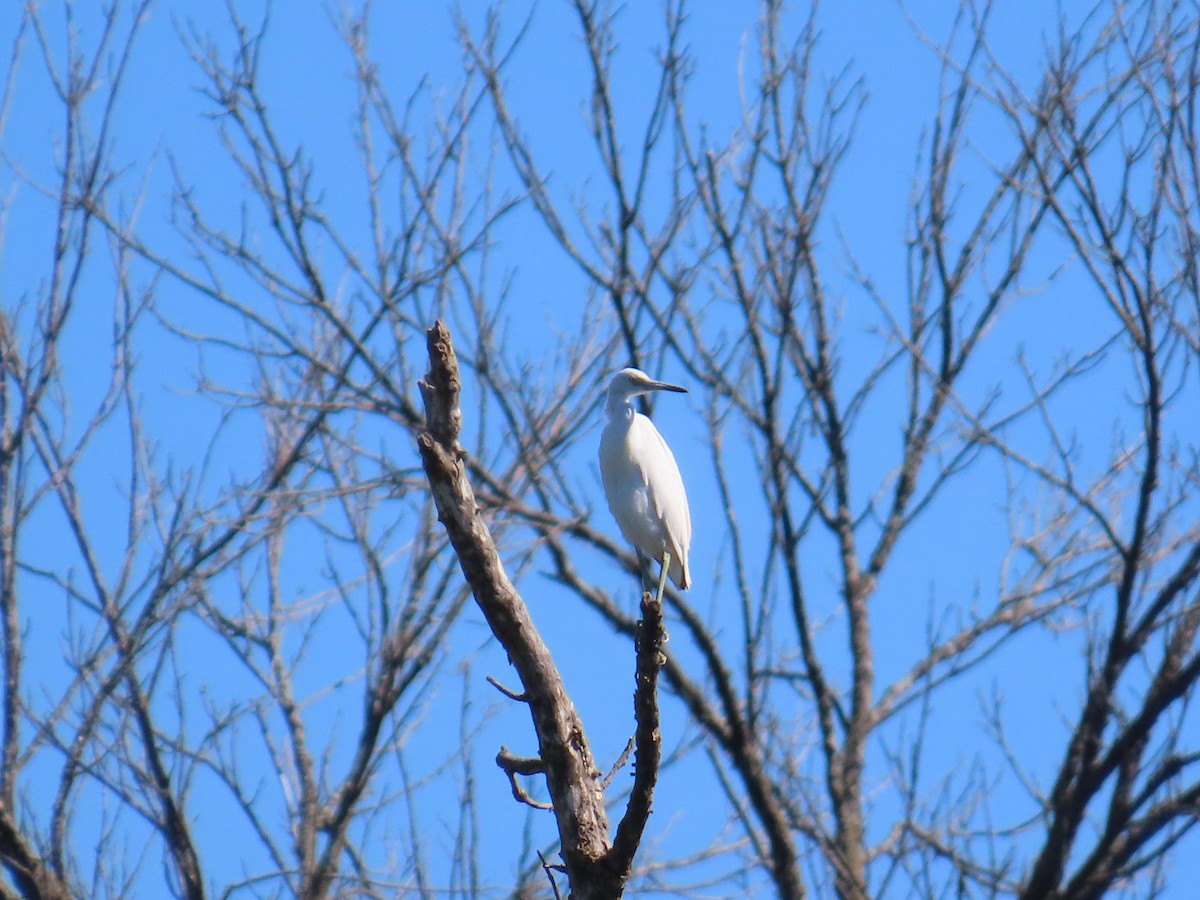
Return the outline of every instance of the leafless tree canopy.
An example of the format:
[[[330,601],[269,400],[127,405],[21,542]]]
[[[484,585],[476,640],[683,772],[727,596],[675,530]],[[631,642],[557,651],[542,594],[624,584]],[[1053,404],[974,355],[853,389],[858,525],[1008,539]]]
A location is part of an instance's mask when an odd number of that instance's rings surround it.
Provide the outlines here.
[[[688,896],[1151,897],[1192,870],[1200,805],[1200,728],[1193,703],[1200,674],[1200,10],[1194,2],[1105,2],[1045,14],[1014,42],[1010,9],[970,0],[936,23],[915,3],[902,35],[935,78],[912,77],[921,128],[876,150],[887,92],[822,33],[829,15],[765,0],[738,22],[726,66],[705,53],[730,11],[673,0],[654,5],[554,0],[535,8],[408,13],[365,1],[322,11],[232,3],[201,15],[163,0],[42,1],[0,11],[5,64],[0,113],[0,897],[548,896],[580,885],[594,846],[623,860],[632,890]],[[605,511],[594,463],[599,398],[611,372],[629,363],[687,384],[693,407],[661,423],[681,462],[696,523],[693,590],[664,598],[669,642],[638,657],[637,563]],[[442,319],[457,351],[454,404],[438,406],[425,335]],[[421,78],[436,22],[452,60]],[[892,209],[869,190],[902,183],[908,206]],[[586,808],[563,805],[580,778],[596,786]],[[557,727],[579,738],[562,757],[547,742]],[[547,652],[521,658],[508,626]],[[637,730],[636,768],[622,752]]]

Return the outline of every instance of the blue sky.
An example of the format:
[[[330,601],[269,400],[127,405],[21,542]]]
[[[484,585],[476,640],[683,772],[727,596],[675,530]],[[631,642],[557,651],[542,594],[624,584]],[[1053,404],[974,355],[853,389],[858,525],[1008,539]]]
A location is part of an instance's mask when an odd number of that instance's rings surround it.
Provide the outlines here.
[[[917,31],[940,43],[950,32],[949,5],[858,2],[823,7],[817,70],[861,81],[866,103],[820,233],[822,257],[847,323],[846,372],[871,366],[878,348],[868,330],[875,314],[852,281],[843,244],[887,293],[902,297],[912,181],[939,90],[939,60]],[[243,213],[247,187],[222,150],[198,69],[187,57],[188,34],[230,45],[227,17],[219,4],[160,0],[139,37],[111,144],[124,212],[139,204],[138,230],[156,252],[185,261],[189,252],[170,223],[175,170],[214,220],[233,227]],[[927,627],[993,595],[1005,548],[1004,469],[990,459],[925,513],[882,582],[875,621],[880,683],[908,668]],[[364,187],[351,130],[355,97],[351,59],[336,31],[332,4],[275,3],[264,48],[262,85],[284,145],[305,147],[325,212],[351,240],[369,241],[363,213]],[[506,884],[523,841],[525,814],[490,761],[501,742],[517,753],[532,751],[527,717],[483,683],[485,673],[506,681],[507,665],[469,606],[447,651],[436,695],[420,710],[406,754],[415,779],[436,771],[459,744],[458,699],[468,693],[473,717],[488,711],[473,749],[486,882]],[[507,3],[502,35],[530,23],[505,82],[510,104],[560,199],[603,208],[598,163],[586,131],[587,73],[574,20],[564,3]],[[1048,733],[1057,739],[1081,688],[1077,632],[1031,636],[975,679],[951,687],[935,710],[930,764],[964,770],[997,753],[984,739],[981,706],[993,695],[1005,698],[1013,738],[1037,746]],[[18,70],[4,134],[0,187],[7,207],[0,261],[0,300],[9,310],[44,287],[53,205],[34,185],[52,185],[62,123],[37,54],[30,51]],[[559,661],[603,769],[619,752],[631,727],[632,662],[627,648],[534,564],[520,584]],[[488,286],[508,293],[510,327],[534,373],[552,380],[558,335],[579,333],[588,286],[524,206],[499,222]],[[1008,404],[1022,396],[1010,373],[1018,348],[1043,375],[1061,355],[1083,352],[1113,327],[1080,293],[1081,277],[1062,246],[1041,250],[1028,291],[998,326],[962,391],[978,398],[1003,376]],[[203,350],[148,321],[138,348],[140,398],[161,459],[179,472],[202,465],[220,411],[194,388],[200,371],[231,384],[250,377],[240,358],[211,347]],[[382,81],[397,101],[415,91],[414,120],[444,110],[463,74],[448,3],[375,3],[371,40]],[[695,3],[686,38],[696,64],[689,111],[718,138],[737,123],[741,66],[753,66],[755,3]],[[711,462],[701,453],[704,423],[700,398],[669,398],[656,406],[656,420],[678,456],[693,504],[695,571],[726,569],[730,547],[719,527]],[[698,798],[717,790],[710,768],[699,756],[662,774],[649,838],[664,855],[695,853],[721,831]],[[658,4],[630,4],[620,12],[615,103],[640,128],[662,28]],[[1046,3],[999,3],[992,20],[991,48],[1025,90],[1034,91],[1052,19]],[[82,412],[94,404],[106,358],[92,336],[112,323],[107,299],[72,324],[71,406]],[[82,465],[96,494],[87,512],[115,562],[124,536],[106,521],[121,490],[110,474],[127,450],[120,433],[107,433]],[[235,416],[215,440],[208,473],[214,488],[259,466],[266,441],[253,416]],[[990,163],[1012,149],[1012,134],[984,107],[965,156],[960,198],[964,215],[982,201],[970,178],[986,179]],[[1131,407],[1117,403],[1071,419],[1085,469],[1106,466],[1115,431],[1134,423]],[[460,786],[452,776],[422,787],[417,804],[431,860],[453,837]],[[167,277],[158,286],[158,303],[176,326],[234,333],[237,325],[185,286]],[[879,455],[864,454],[858,482],[871,486],[888,473],[897,439],[895,396],[884,393],[858,440],[880,445]],[[576,484],[591,495],[596,524],[616,535],[601,498],[594,456],[602,416],[600,410],[566,457]],[[288,589],[298,597],[322,590],[321,535],[314,531],[289,538]],[[310,726],[337,732],[360,702],[352,680],[312,704]],[[701,576],[689,599],[731,649],[739,638],[721,596]],[[307,689],[319,694],[343,671],[328,648],[317,648],[304,668]],[[1065,415],[1126,377],[1118,368],[1058,398]],[[1001,779],[992,800],[998,819],[1028,814],[1010,779]],[[31,616],[31,641],[53,648],[63,618],[46,610]],[[379,429],[378,445],[402,466],[416,461],[408,436]],[[667,748],[695,737],[676,703],[663,709]],[[39,521],[41,546],[30,548],[31,559],[55,563],[57,522],[52,514]],[[820,638],[832,657],[843,642],[833,599],[817,611],[832,623]],[[63,676],[54,650],[31,656],[31,668],[50,685]],[[203,842],[220,859],[239,845],[220,829],[202,828]],[[837,581],[831,558],[813,555],[812,581],[834,592]],[[81,43],[96,39],[95,9],[81,3],[77,21]],[[589,575],[613,585],[623,578],[609,563],[588,560]],[[1051,754],[1029,756],[1030,770],[1046,779],[1057,760],[1057,742]],[[211,690],[236,696],[246,675],[230,671]],[[63,40],[55,3],[44,8],[51,41]],[[221,800],[198,804],[198,821],[222,819]],[[192,659],[220,653],[196,628]],[[548,844],[553,830],[544,816],[532,828],[535,846]],[[12,44],[15,16],[0,15],[0,47]],[[516,181],[501,160],[497,193],[516,193]],[[111,273],[100,262],[88,274],[103,296]],[[471,138],[482,159],[493,133],[481,126]],[[464,3],[464,14],[479,28],[483,5]],[[257,23],[261,6],[237,4],[247,22]],[[581,620],[594,645],[577,653]],[[1192,868],[1185,851],[1178,856],[1181,885]],[[1063,14],[1077,22],[1084,5],[1064,3]],[[883,813],[893,801],[882,788],[875,801]],[[787,29],[797,28],[804,10],[790,10]],[[633,605],[635,584],[615,591]],[[349,751],[334,741],[333,766]],[[463,677],[460,659],[479,652]],[[668,359],[663,377],[682,381]],[[259,213],[249,211],[251,231],[263,224]]]

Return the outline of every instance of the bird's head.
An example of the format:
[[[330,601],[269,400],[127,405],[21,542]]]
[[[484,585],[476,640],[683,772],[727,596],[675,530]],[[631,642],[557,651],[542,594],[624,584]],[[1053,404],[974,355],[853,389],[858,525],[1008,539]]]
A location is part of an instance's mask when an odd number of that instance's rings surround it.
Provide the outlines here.
[[[680,386],[651,379],[647,374],[638,369],[630,367],[623,369],[614,375],[609,388],[609,403],[625,403],[633,397],[654,391],[662,390],[674,392],[686,392],[686,389]]]

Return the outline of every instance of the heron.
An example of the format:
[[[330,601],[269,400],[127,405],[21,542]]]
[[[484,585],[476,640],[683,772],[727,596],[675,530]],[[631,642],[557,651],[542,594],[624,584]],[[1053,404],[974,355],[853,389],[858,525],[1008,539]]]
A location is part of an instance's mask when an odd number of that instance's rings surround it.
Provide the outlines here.
[[[660,563],[657,599],[661,602],[667,576],[681,589],[689,588],[688,552],[691,535],[690,511],[681,475],[671,450],[650,419],[633,408],[632,398],[654,391],[687,392],[684,387],[654,380],[638,368],[625,368],[614,376],[608,390],[606,409],[608,420],[600,439],[599,458],[602,480],[609,507],[623,535],[635,549],[644,574],[647,568],[646,557]]]

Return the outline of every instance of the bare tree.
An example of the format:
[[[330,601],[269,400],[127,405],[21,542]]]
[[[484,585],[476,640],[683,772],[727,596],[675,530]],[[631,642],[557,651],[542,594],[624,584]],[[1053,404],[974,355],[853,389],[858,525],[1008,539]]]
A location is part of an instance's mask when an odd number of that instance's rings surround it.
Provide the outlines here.
[[[682,4],[667,4],[657,100],[641,124],[632,123],[615,104],[617,26],[603,4],[574,3],[592,82],[590,133],[609,194],[602,211],[565,212],[506,94],[495,33],[462,39],[487,76],[495,114],[514,167],[550,233],[610,306],[627,354],[636,361],[652,346],[706,387],[710,448],[730,546],[729,583],[713,586],[714,597],[738,607],[738,651],[724,652],[720,635],[731,620],[706,621],[679,597],[673,600],[698,668],[669,659],[666,680],[711,741],[714,765],[752,849],[782,897],[804,896],[806,875],[843,898],[942,891],[1092,897],[1132,885],[1160,885],[1166,856],[1196,820],[1196,750],[1185,741],[1188,701],[1200,672],[1196,640],[1195,443],[1184,424],[1196,328],[1195,8],[1166,4],[1098,8],[1079,24],[1061,23],[1038,86],[1026,89],[989,45],[989,5],[963,4],[951,40],[934,44],[943,61],[943,93],[933,114],[912,200],[906,293],[883,285],[844,251],[851,283],[830,274],[825,207],[863,110],[863,85],[843,75],[820,84],[814,61],[820,25],[815,15],[789,38],[781,4],[766,2],[742,126],[719,142],[690,113]],[[1027,632],[1072,631],[1086,691],[1054,779],[1040,783],[1007,735],[1003,709],[990,720],[1007,768],[945,773],[929,789],[925,748],[937,738],[931,711],[949,685],[1020,660]],[[1011,546],[992,595],[930,608],[927,641],[906,665],[882,681],[877,672],[879,606],[900,600],[888,574],[906,540],[967,475],[998,460],[1006,477]],[[1046,253],[1086,271],[1087,314],[1107,322],[1093,344],[1061,356],[1046,373],[1018,358],[1016,377],[978,372],[1003,319],[1020,319],[1022,297],[1047,272]],[[1084,463],[1059,397],[1102,388],[1113,365],[1137,415],[1120,422],[1109,459]],[[570,566],[568,549],[554,552],[560,578],[617,630],[631,633],[629,616]],[[987,143],[983,178],[970,158],[974,118],[1001,115],[1015,139]],[[1027,790],[1023,813],[1001,826],[988,811],[988,784]],[[727,446],[731,433],[749,439],[761,496],[751,507],[737,473],[748,459]],[[667,165],[673,194],[665,215],[654,217],[644,191]],[[876,315],[842,316],[839,298],[855,287]],[[882,413],[900,437],[880,447],[871,418]],[[895,813],[871,822],[881,791]],[[838,573],[830,585],[812,570]]]
[[[707,10],[666,0],[650,36],[644,9],[573,0],[534,14],[466,9],[451,21],[457,75],[442,82],[398,79],[389,9],[349,6],[324,27],[339,61],[309,60],[347,91],[340,122],[314,112],[306,124],[347,136],[353,164],[296,126],[273,50],[296,25],[236,9],[179,28],[215,139],[204,160],[170,145],[143,176],[121,140],[146,32],[165,18],[148,3],[22,5],[0,108],[7,254],[28,220],[43,242],[0,312],[0,596],[4,674],[0,739],[0,896],[549,895],[546,871],[561,861],[581,897],[634,889],[684,895],[1142,897],[1163,893],[1200,812],[1200,749],[1192,700],[1200,672],[1200,458],[1193,424],[1200,345],[1200,154],[1194,106],[1200,85],[1200,14],[1192,3],[1102,3],[1037,24],[1039,57],[1015,56],[993,25],[1007,10],[964,0],[948,33],[910,29],[941,70],[918,144],[864,164],[855,143],[874,114],[868,77],[821,42],[822,15],[763,0],[727,94],[695,49]],[[600,777],[650,715],[658,651],[640,654],[637,721],[595,728],[566,648],[618,647],[603,705],[626,710],[644,610],[631,606],[638,566],[599,504],[591,424],[606,375],[627,362],[689,383],[704,437],[682,459],[697,522],[696,586],[663,602],[672,640],[661,649],[662,767],[640,765],[660,747],[645,734],[633,783]],[[520,90],[547,27],[576,54],[582,120],[555,120],[576,155],[567,167]],[[11,129],[30,77],[45,87],[56,142],[39,162],[23,155]],[[865,164],[912,184],[907,212],[847,205],[843,191]],[[455,376],[437,352],[419,400],[429,329],[440,318],[454,332]],[[575,297],[551,311],[555,340],[529,333],[539,291]],[[510,660],[522,686],[484,695],[485,675],[503,685]],[[537,756],[497,750],[495,721],[507,746],[537,738]],[[893,272],[856,235],[895,247]],[[635,811],[610,835],[609,804]],[[541,282],[547,246],[562,266]],[[677,838],[700,821],[702,847]],[[535,730],[507,716],[527,705]]]
[[[0,457],[5,680],[0,851],[12,890],[32,898],[145,893],[162,856],[166,888],[186,897],[265,891],[311,897],[429,891],[404,739],[442,671],[447,635],[469,594],[452,579],[422,481],[394,466],[362,426],[364,411],[390,422],[417,416],[402,387],[363,348],[378,335],[395,347],[388,310],[450,273],[457,260],[439,250],[421,264],[434,233],[427,219],[388,239],[387,265],[363,274],[374,301],[340,304],[309,244],[321,227],[303,156],[284,151],[258,94],[258,50],[264,32],[233,18],[233,62],[195,35],[191,45],[200,71],[207,77],[230,158],[251,179],[280,255],[251,256],[239,238],[210,223],[181,183],[175,203],[186,220],[189,268],[144,241],[118,190],[124,183],[113,150],[122,90],[150,4],[105,9],[93,46],[78,38],[73,5],[64,6],[68,43],[62,57],[52,15],[26,6],[11,59],[7,113],[18,66],[45,65],[65,124],[56,184],[14,167],[24,188],[47,199],[55,218],[46,278],[1,320],[3,447]],[[138,348],[164,338],[161,323],[187,343],[211,347],[224,373],[233,359],[247,362],[243,378],[198,377],[194,403],[176,409],[172,426],[145,424]],[[158,303],[163,274],[239,318],[241,338],[189,330]],[[218,412],[183,469],[157,459],[155,428],[174,427]],[[200,849],[222,833],[198,833],[197,804],[224,818],[225,835],[242,840],[245,856],[218,876]],[[468,816],[455,837],[455,869],[470,894],[480,886]],[[446,174],[435,167],[426,184],[411,170],[401,180],[420,199],[430,198]],[[227,286],[225,258],[276,307],[245,300],[244,285]],[[96,487],[89,466],[126,472],[116,487]],[[397,866],[373,853],[379,840],[408,849]],[[96,343],[98,306],[111,295],[111,328]],[[58,623],[65,659],[55,670],[49,624]],[[320,708],[329,691],[348,695],[337,711]],[[381,810],[402,809],[409,811],[377,826]],[[402,377],[403,360],[391,355],[389,372]],[[320,656],[320,684],[311,683],[314,656]],[[252,434],[261,437],[260,453],[244,447]],[[371,103],[364,75],[363,117]],[[386,522],[406,509],[400,528]],[[450,765],[468,771],[460,753]]]

